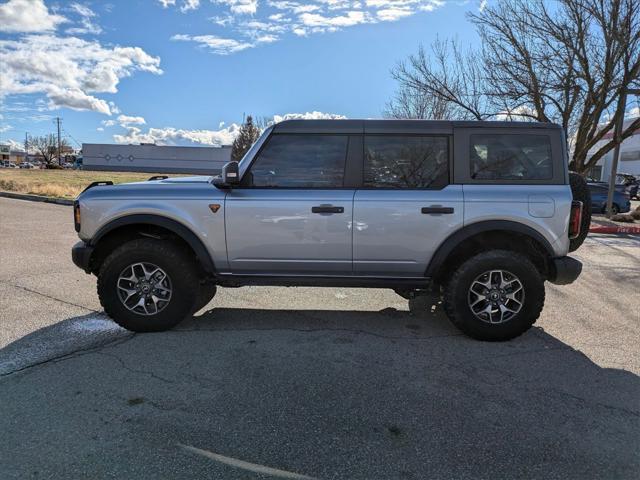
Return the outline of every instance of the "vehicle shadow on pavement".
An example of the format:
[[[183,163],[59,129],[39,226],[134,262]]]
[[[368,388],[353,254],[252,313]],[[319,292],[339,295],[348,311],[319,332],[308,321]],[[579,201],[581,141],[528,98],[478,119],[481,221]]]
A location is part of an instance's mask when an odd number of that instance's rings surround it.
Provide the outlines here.
[[[168,332],[128,336],[110,344],[1,378],[0,383],[0,426],[6,437],[0,450],[5,478],[30,476],[36,472],[43,477],[140,478],[277,478],[220,460],[228,457],[298,475],[285,478],[387,479],[416,478],[633,478],[640,467],[638,449],[640,378],[629,371],[599,367],[582,354],[537,327],[511,342],[489,343],[470,340],[449,324],[437,307],[432,312],[413,302],[413,311],[288,310],[212,308]]]

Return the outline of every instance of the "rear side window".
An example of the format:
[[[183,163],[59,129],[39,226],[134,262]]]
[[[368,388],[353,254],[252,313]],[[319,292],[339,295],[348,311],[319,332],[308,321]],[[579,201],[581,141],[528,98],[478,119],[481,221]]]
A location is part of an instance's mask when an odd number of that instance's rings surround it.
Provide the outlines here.
[[[322,135],[276,134],[271,137],[251,167],[249,178],[249,185],[256,187],[309,188],[338,188],[343,186],[345,165],[348,141],[348,136],[342,135]]]
[[[407,136],[369,135],[365,136],[364,145],[365,149],[364,164],[364,187],[377,188],[441,189],[448,184],[448,137]]]
[[[514,181],[541,180],[551,180],[553,175],[551,145],[549,137],[544,135],[486,134],[486,135],[470,135],[470,177],[475,180],[510,180]]]

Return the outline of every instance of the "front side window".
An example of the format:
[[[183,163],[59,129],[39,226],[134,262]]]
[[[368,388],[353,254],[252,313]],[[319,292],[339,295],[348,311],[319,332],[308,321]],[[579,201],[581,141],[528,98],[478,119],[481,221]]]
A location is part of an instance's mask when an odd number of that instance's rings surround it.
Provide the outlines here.
[[[313,188],[338,188],[343,186],[345,165],[348,141],[348,136],[342,135],[298,134],[274,134],[269,140],[252,165],[249,174],[249,185],[256,187]]]
[[[470,177],[475,180],[523,180],[549,180],[553,177],[551,145],[549,137],[544,135],[510,134],[470,135]]]
[[[448,185],[448,137],[370,135],[365,137],[364,182],[364,187],[383,188],[438,189]]]

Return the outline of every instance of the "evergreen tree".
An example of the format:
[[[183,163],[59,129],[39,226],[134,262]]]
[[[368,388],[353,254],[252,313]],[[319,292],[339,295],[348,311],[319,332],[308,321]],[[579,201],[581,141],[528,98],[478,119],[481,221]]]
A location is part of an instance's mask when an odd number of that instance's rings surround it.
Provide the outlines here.
[[[252,116],[247,116],[245,123],[241,127],[238,135],[235,139],[232,145],[231,159],[235,161],[240,161],[245,154],[257,139],[260,135],[260,130],[253,122]]]

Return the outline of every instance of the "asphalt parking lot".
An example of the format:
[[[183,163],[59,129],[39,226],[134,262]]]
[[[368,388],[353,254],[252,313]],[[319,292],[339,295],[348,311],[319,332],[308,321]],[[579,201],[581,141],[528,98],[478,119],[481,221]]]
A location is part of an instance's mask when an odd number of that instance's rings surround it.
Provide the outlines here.
[[[171,332],[133,335],[115,326],[101,313],[95,292],[95,279],[72,266],[69,249],[76,240],[70,207],[0,198],[0,432],[0,478],[211,478],[222,479],[285,478],[349,479],[521,478],[591,479],[638,478],[640,461],[640,239],[623,236],[591,236],[575,256],[584,262],[584,273],[573,286],[548,286],[546,306],[535,328],[516,340],[497,344],[469,340],[447,322],[438,304],[423,298],[408,302],[390,291],[358,289],[265,288],[222,289],[206,308]]]

